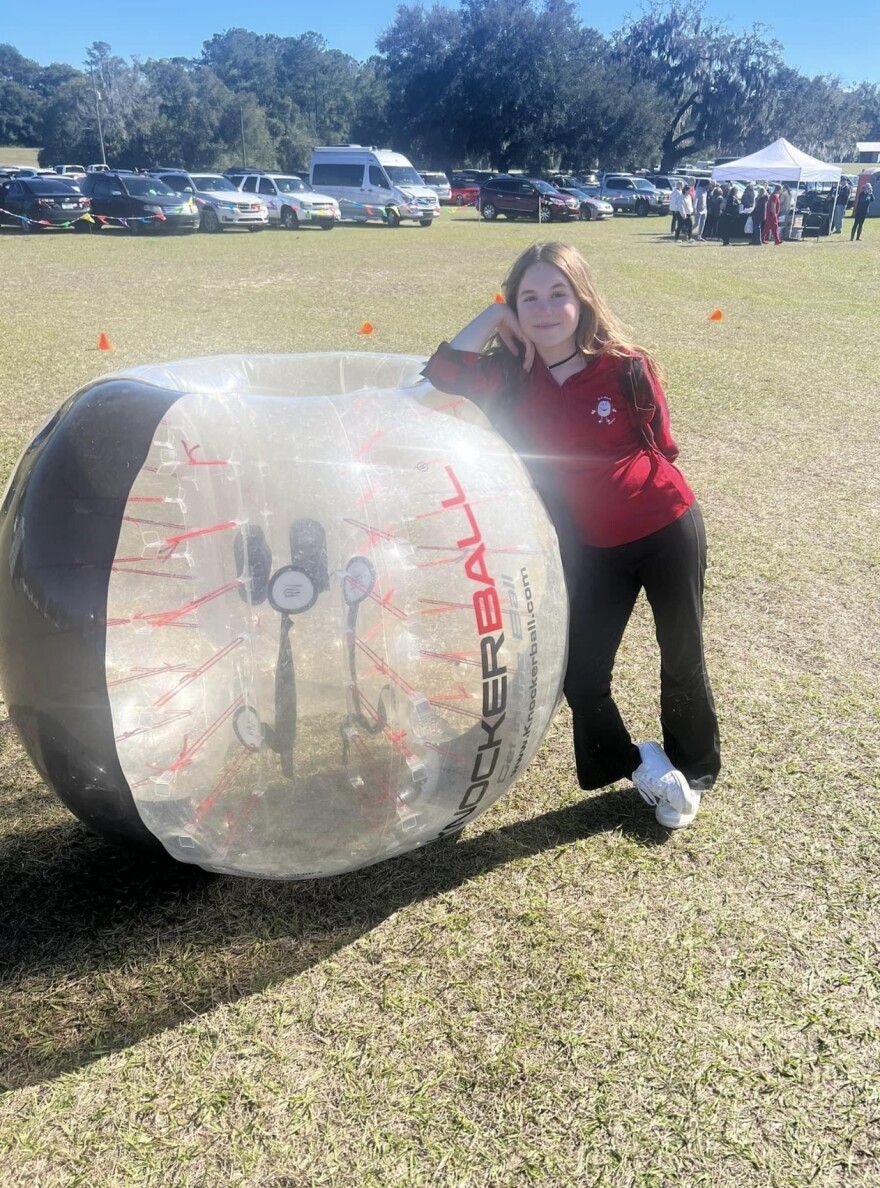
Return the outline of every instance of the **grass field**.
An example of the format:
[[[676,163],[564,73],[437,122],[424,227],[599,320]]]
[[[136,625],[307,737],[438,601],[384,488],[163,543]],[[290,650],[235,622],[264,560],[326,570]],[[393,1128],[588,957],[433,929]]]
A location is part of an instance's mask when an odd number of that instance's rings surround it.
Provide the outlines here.
[[[668,836],[627,784],[586,795],[577,789],[564,710],[525,777],[459,840],[337,879],[286,884],[216,878],[137,859],[86,833],[41,785],[5,719],[0,727],[0,1184],[108,1188],[245,1185],[251,1188],[387,1185],[776,1188],[877,1184],[880,1173],[880,882],[878,878],[880,735],[880,461],[876,411],[880,370],[880,221],[869,222],[861,245],[844,238],[762,249],[671,244],[666,220],[621,220],[559,232],[582,248],[611,304],[664,362],[681,462],[703,505],[710,540],[706,640],[723,732],[725,774],[692,829]],[[379,227],[176,239],[0,233],[4,299],[0,307],[0,467],[5,475],[42,419],[75,388],[116,367],[208,353],[353,349],[426,354],[494,296],[507,266],[539,229],[447,215],[431,230]],[[619,660],[618,696],[636,737],[657,737],[657,654],[641,605]],[[95,351],[102,330],[116,347],[110,356]]]
[[[0,146],[0,164],[14,164],[22,167],[27,166],[37,168],[39,164],[38,155],[40,150],[36,148],[24,148],[17,146]]]

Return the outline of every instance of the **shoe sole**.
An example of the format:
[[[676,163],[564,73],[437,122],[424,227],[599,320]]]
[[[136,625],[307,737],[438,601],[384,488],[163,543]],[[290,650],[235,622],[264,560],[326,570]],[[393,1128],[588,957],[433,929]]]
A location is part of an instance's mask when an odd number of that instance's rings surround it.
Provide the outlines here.
[[[655,811],[655,818],[660,825],[669,829],[678,829],[685,828],[692,824],[699,812],[699,805],[692,812],[683,814],[670,809],[669,806],[659,805]],[[663,813],[663,809],[668,809],[668,815]]]

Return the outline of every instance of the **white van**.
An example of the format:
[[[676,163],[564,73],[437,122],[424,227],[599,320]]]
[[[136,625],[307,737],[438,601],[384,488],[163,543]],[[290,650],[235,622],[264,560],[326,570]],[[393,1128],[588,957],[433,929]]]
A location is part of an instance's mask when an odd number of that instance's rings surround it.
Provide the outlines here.
[[[431,226],[437,205],[436,193],[427,186],[405,156],[390,151],[356,145],[339,145],[313,148],[309,180],[314,188],[335,198],[339,203],[343,218],[359,222],[380,221],[397,228],[403,220],[415,221],[425,227]]]

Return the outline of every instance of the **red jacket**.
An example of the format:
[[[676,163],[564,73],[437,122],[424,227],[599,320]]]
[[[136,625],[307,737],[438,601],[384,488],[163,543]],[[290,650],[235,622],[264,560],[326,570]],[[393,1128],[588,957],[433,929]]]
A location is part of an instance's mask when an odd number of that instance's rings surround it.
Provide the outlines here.
[[[694,495],[675,463],[679,451],[671,433],[668,408],[663,390],[647,366],[642,368],[644,379],[635,395],[630,377],[633,360],[605,354],[559,385],[537,355],[531,372],[524,371],[508,352],[487,355],[458,351],[443,342],[423,372],[436,389],[468,397],[479,404],[523,458],[555,519],[560,502],[572,517],[582,542],[599,547],[612,547],[643,538],[677,520],[694,501]]]

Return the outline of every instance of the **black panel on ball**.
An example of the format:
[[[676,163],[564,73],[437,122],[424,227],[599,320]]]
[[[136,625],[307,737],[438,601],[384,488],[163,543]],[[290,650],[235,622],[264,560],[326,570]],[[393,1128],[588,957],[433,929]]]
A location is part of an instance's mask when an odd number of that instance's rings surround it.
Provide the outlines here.
[[[181,394],[130,380],[109,378],[89,386],[66,403],[30,444],[19,464],[0,511],[0,675],[8,711],[36,768],[68,808],[93,830],[115,838],[160,846],[140,819],[117,756],[105,672],[106,615],[109,581],[127,498],[149,451],[157,425]]]

